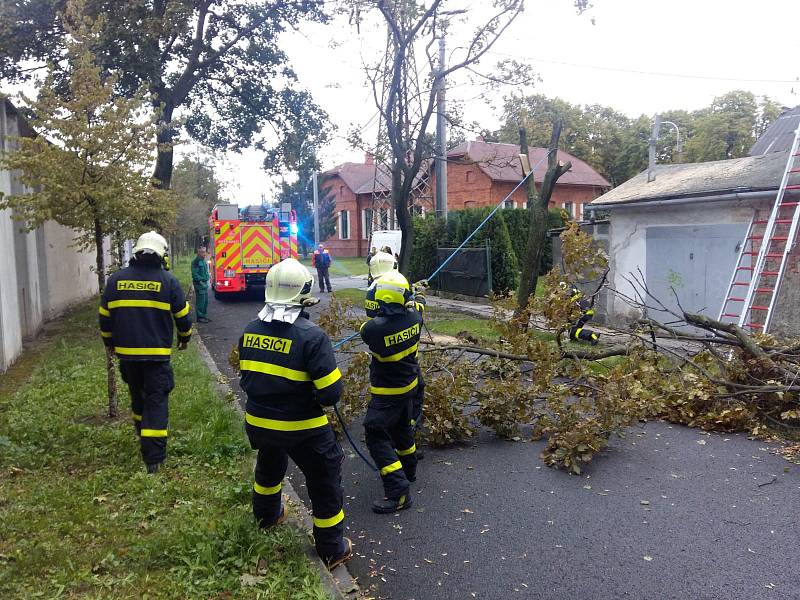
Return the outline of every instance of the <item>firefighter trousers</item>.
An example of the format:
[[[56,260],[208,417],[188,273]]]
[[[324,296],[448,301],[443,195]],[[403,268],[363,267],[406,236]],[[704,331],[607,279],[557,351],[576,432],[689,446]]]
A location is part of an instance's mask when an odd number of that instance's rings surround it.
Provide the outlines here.
[[[169,361],[146,361],[120,360],[120,370],[123,381],[127,384],[130,392],[134,424],[137,432],[140,437],[141,453],[146,464],[157,464],[165,461],[168,432],[168,397],[174,386],[173,372]]]
[[[592,343],[596,343],[599,337],[594,331],[584,328],[584,325],[591,320],[591,315],[583,314],[572,326],[569,331],[569,335],[570,339],[584,341]]]
[[[341,467],[344,456],[343,452],[330,425],[314,429],[295,432],[283,432],[253,426],[248,423],[245,428],[252,448],[258,451],[252,500],[254,516],[261,527],[267,527],[275,523],[282,513],[281,489],[288,465],[288,458],[292,459],[305,476],[307,489],[312,506],[315,545],[318,555],[326,562],[341,556],[347,548],[343,538],[344,527],[343,492],[341,481]]]
[[[409,394],[388,399],[373,396],[368,407],[364,422],[366,444],[373,460],[380,473],[386,497],[394,499],[408,494],[410,483],[416,476],[417,457],[411,411],[416,392],[415,390]]]

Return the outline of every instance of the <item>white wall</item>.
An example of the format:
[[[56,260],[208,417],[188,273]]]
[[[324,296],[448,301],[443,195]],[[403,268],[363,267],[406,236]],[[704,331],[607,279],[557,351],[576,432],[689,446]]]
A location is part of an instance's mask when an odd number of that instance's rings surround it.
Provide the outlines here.
[[[45,320],[54,318],[70,307],[96,295],[98,290],[96,276],[92,269],[95,263],[94,252],[79,252],[73,247],[74,231],[50,221],[33,232],[20,232],[20,224],[14,221],[10,210],[0,211],[0,307],[0,374],[22,353],[24,339],[36,335]],[[16,114],[7,114],[8,104],[0,99],[0,153],[12,143],[5,137],[19,132]],[[11,194],[25,192],[10,172],[0,170],[0,192]],[[110,254],[106,248],[106,261],[110,260]]]
[[[773,197],[765,197],[762,201],[754,200],[745,201],[709,202],[705,201],[692,204],[664,205],[660,206],[641,204],[615,208],[610,211],[610,258],[613,287],[621,293],[635,297],[634,287],[625,279],[633,273],[638,275],[637,268],[647,279],[646,264],[646,228],[654,226],[708,225],[749,223],[756,207],[770,207]],[[631,306],[612,294],[609,298],[608,313],[612,320],[634,319],[640,316]]]

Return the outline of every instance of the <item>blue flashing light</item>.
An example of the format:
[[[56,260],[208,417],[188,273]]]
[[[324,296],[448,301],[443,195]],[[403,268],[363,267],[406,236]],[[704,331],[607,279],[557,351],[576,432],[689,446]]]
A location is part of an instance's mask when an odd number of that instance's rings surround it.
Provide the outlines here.
[[[299,231],[298,225],[296,223],[292,223],[291,225],[290,223],[290,233],[294,235],[297,235]]]

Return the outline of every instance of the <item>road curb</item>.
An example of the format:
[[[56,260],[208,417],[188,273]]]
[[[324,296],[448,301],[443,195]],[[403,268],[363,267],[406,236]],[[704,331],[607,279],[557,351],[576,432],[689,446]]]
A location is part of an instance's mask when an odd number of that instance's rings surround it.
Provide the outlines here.
[[[323,585],[328,593],[337,600],[353,600],[358,597],[359,588],[355,580],[344,565],[339,566],[331,573],[317,555],[311,544],[306,544],[306,555],[319,572]],[[224,400],[233,399],[230,403],[238,413],[245,414],[238,402],[226,376],[220,371],[196,329],[193,336],[196,340],[201,358],[214,377],[214,386],[220,398]],[[282,488],[291,505],[296,509],[295,513],[291,513],[287,521],[303,531],[310,537],[313,525],[312,516],[288,480],[284,480]]]

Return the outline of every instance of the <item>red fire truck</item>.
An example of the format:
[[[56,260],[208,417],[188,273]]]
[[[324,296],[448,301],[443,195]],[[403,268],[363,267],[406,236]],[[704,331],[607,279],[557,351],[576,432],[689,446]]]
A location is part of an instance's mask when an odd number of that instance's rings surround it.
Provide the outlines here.
[[[255,285],[264,285],[266,274],[271,266],[288,257],[297,258],[297,229],[296,214],[286,202],[277,210],[258,205],[241,208],[234,204],[215,204],[209,219],[209,244],[211,285],[217,299],[222,299],[232,294],[244,291]]]

